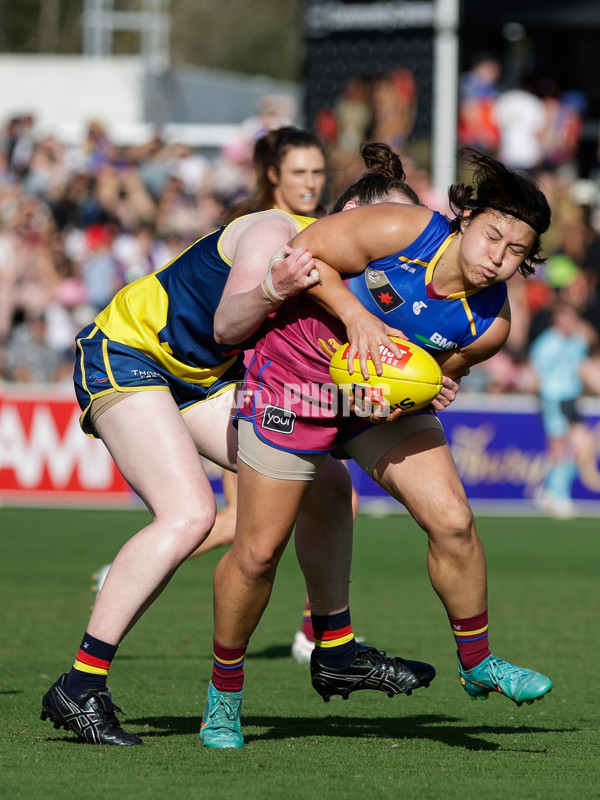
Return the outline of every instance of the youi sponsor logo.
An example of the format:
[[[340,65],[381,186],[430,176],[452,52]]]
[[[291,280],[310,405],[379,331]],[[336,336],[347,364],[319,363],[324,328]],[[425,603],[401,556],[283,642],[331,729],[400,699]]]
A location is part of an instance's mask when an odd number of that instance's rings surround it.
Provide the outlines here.
[[[297,416],[293,411],[280,407],[269,405],[265,408],[261,423],[262,428],[279,433],[289,435],[293,433],[295,422]]]

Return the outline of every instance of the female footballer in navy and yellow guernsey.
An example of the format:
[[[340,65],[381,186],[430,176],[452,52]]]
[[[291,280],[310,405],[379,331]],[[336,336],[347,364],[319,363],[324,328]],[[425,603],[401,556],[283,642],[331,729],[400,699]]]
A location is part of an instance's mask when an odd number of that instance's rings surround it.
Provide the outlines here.
[[[81,425],[88,434],[96,435],[88,414],[92,401],[110,393],[158,389],[171,390],[181,410],[230,389],[244,374],[243,345],[234,348],[216,344],[213,332],[213,319],[232,265],[223,245],[231,224],[200,239],[163,268],[124,287],[111,302],[77,338],[78,357],[75,369],[75,386],[79,403],[83,410]],[[315,220],[308,217],[287,214],[298,232]]]
[[[271,210],[237,219],[193,245],[164,268],[123,288],[104,311],[77,338],[75,381],[85,431],[103,440],[121,473],[150,510],[153,519],[126,542],[113,561],[95,605],[71,671],[60,676],[42,698],[42,719],[49,718],[91,744],[138,745],[143,740],[120,727],[107,686],[108,673],[120,642],[166,586],[179,565],[208,537],[216,518],[216,501],[200,455],[232,471],[236,466],[237,436],[231,420],[235,409],[235,380],[242,374],[243,358],[240,347],[218,346],[212,334],[214,310],[230,272],[237,272],[244,291],[243,307],[249,337],[273,310],[272,292],[289,297],[315,282],[314,262],[305,247],[289,248],[268,266],[270,258],[296,233],[314,220]],[[348,470],[332,461],[318,478],[322,485],[304,508],[298,523],[311,541],[320,525],[325,548],[347,564],[351,547],[351,489]],[[315,583],[326,582],[319,598],[334,610],[347,603],[347,581],[335,588],[330,578],[314,575]],[[331,497],[331,485],[336,485],[340,506]],[[328,558],[323,554],[323,570],[327,571]]]
[[[254,185],[248,197],[227,212],[224,224],[246,215],[275,208],[292,215],[314,218],[323,215],[324,211],[320,203],[326,181],[326,153],[324,144],[313,132],[292,126],[287,126],[267,132],[255,142],[253,155]],[[235,528],[237,486],[236,473],[224,468],[221,472],[221,484],[224,503],[218,511],[210,536],[189,556],[194,558],[220,546],[230,545],[233,540]],[[314,644],[306,602],[302,618],[302,629],[296,633],[292,647],[293,658],[306,664]],[[220,377],[210,390],[211,397],[225,390],[231,375],[235,375],[235,367],[218,361]],[[211,281],[210,271],[205,281],[209,310],[220,282],[223,265],[217,257],[213,264],[215,271],[215,286]],[[92,591],[99,592],[111,565],[106,563],[94,573]],[[201,365],[206,366],[209,382],[214,377],[207,365],[211,363],[209,354],[200,354]],[[210,351],[216,345],[210,334],[205,340]],[[353,492],[353,510],[357,513],[358,495]],[[167,341],[178,341],[177,332],[170,332]],[[152,374],[152,369],[142,365],[143,375]],[[188,385],[180,387],[187,393]],[[156,301],[156,307],[161,308],[161,303]],[[104,380],[103,373],[99,372],[100,379]],[[231,357],[228,350],[227,361]]]

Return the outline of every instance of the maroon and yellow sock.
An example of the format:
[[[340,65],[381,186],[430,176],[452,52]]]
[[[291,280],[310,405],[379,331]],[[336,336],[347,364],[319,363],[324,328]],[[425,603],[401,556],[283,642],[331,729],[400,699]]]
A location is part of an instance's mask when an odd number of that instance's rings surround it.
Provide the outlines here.
[[[242,690],[244,681],[244,658],[248,643],[242,645],[237,647],[225,647],[221,645],[213,638],[214,661],[213,666],[212,681],[214,688],[221,692],[234,693]]]
[[[74,697],[90,689],[105,689],[109,670],[119,645],[112,645],[95,638],[86,632],[79,649],[74,663],[65,681],[65,692]]]
[[[452,630],[456,642],[461,663],[465,670],[470,670],[490,655],[488,636],[488,609],[476,616],[462,619],[449,617]]]
[[[304,634],[308,641],[314,642],[314,634],[312,620],[311,610],[309,601],[306,601],[303,612],[301,630],[303,634]]]
[[[326,616],[312,615],[316,656],[319,662],[324,666],[338,668],[349,666],[354,661],[358,646],[352,629],[349,608],[336,614]]]

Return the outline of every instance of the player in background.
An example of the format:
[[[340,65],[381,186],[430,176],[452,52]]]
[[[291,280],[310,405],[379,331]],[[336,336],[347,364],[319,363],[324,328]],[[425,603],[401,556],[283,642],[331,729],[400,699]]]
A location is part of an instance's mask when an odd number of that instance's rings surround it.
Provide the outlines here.
[[[321,284],[310,290],[325,308],[335,309],[338,319],[326,314],[304,293],[281,304],[265,328],[246,376],[248,390],[238,411],[238,479],[240,512],[233,546],[221,559],[215,571],[215,640],[220,647],[209,692],[200,739],[207,730],[209,745],[214,707],[225,697],[241,696],[242,676],[229,674],[219,666],[238,662],[267,604],[280,557],[290,536],[301,499],[327,453],[340,447],[409,511],[428,537],[428,572],[433,587],[444,606],[458,650],[458,667],[461,684],[471,698],[487,698],[490,691],[501,693],[519,705],[539,699],[553,688],[550,678],[493,656],[489,648],[486,557],[475,521],[438,417],[429,410],[405,415],[392,411],[389,424],[375,425],[331,411],[329,367],[332,346],[350,340],[349,362],[358,353],[362,372],[366,374],[366,352],[375,360],[388,339],[361,322],[366,311],[374,314],[435,355],[445,374],[458,379],[472,365],[489,358],[504,345],[511,325],[506,283],[516,272],[530,275],[541,261],[540,238],[551,222],[547,200],[531,178],[510,170],[492,158],[470,150],[468,156],[475,169],[471,184],[457,183],[448,190],[455,217],[451,220],[426,208],[386,203],[353,209],[319,220],[292,240],[291,245],[305,244],[317,261]],[[312,685],[327,700],[331,694],[348,692],[339,689],[340,664],[354,664],[362,651],[352,637],[349,610],[322,618],[312,607],[316,646],[311,658]],[[232,343],[245,334],[233,272],[215,316],[215,338]],[[230,716],[221,718],[221,746],[242,747],[240,705],[229,702]],[[280,400],[274,407],[286,428],[271,422],[256,386],[259,382]],[[283,403],[287,388],[309,384],[310,403]],[[325,386],[321,406],[315,389]],[[350,276],[347,289],[337,273]]]
[[[578,405],[579,400],[584,392],[582,369],[596,338],[594,328],[581,318],[575,307],[566,301],[558,299],[551,308],[551,324],[535,338],[530,349],[529,360],[537,380],[541,409],[541,417],[548,450],[549,466],[547,474],[534,499],[546,513],[560,519],[567,519],[575,514],[575,505],[572,498],[572,489],[579,467],[583,477],[589,478],[596,470],[590,470],[590,466],[595,464],[595,455],[589,451],[593,448],[593,441]]]
[[[245,215],[259,211],[277,208],[292,214],[317,218],[325,215],[322,199],[327,176],[326,152],[323,144],[317,135],[310,131],[292,126],[287,126],[269,132],[256,141],[253,153],[254,185],[248,197],[230,209],[225,219],[226,223]]]
[[[322,201],[327,175],[326,153],[322,141],[313,132],[293,126],[286,126],[268,132],[256,141],[253,153],[254,185],[248,197],[231,209],[225,219],[227,223],[247,214],[277,208],[289,214],[317,218],[323,216],[325,212]],[[237,477],[235,472],[222,470],[222,483],[225,505],[217,514],[215,525],[208,538],[190,557],[194,558],[218,547],[230,545],[234,539],[237,505]],[[251,351],[247,351],[246,358],[247,363]],[[353,490],[353,504],[357,495]],[[305,607],[310,608],[310,603],[306,600]]]
[[[237,309],[243,314],[248,335],[255,333],[274,308],[273,298],[292,296],[319,280],[311,255],[305,248],[287,248],[271,259],[294,234],[315,220],[271,210],[239,218],[195,243],[164,268],[123,288],[93,323],[78,334],[75,382],[84,432],[102,439],[128,482],[150,509],[153,520],[122,547],[114,560],[95,605],[73,667],[48,689],[42,701],[42,719],[48,718],[92,744],[137,745],[143,740],[121,728],[107,685],[108,673],[120,642],[167,585],[177,568],[207,538],[216,517],[216,503],[199,454],[228,469],[235,469],[237,438],[231,419],[237,405],[235,391],[243,370],[243,348],[222,346],[214,339],[213,317],[230,271],[245,297]],[[301,563],[313,605],[322,616],[347,607],[352,543],[351,483],[348,470],[331,458],[324,463],[298,514],[296,536],[300,542],[305,535],[311,559]],[[436,673],[430,665],[389,657],[373,649],[368,669],[388,691],[399,693],[428,683]],[[380,336],[391,329],[369,314],[367,339],[373,329]],[[452,400],[458,385],[448,380],[446,403]]]

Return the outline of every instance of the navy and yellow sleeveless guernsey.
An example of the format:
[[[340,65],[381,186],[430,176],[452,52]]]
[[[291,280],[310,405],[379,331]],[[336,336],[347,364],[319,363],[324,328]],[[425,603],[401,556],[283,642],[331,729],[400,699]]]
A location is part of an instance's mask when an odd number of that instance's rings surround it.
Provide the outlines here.
[[[81,425],[87,434],[96,435],[86,418],[92,400],[115,390],[127,392],[154,389],[170,390],[181,409],[226,390],[243,376],[243,346],[218,345],[213,336],[213,319],[232,265],[222,250],[223,234],[236,220],[197,241],[163,268],[128,285],[119,291],[108,306],[76,337],[77,353],[75,372],[75,389],[82,410]],[[315,220],[311,218],[288,214],[301,231]]]

